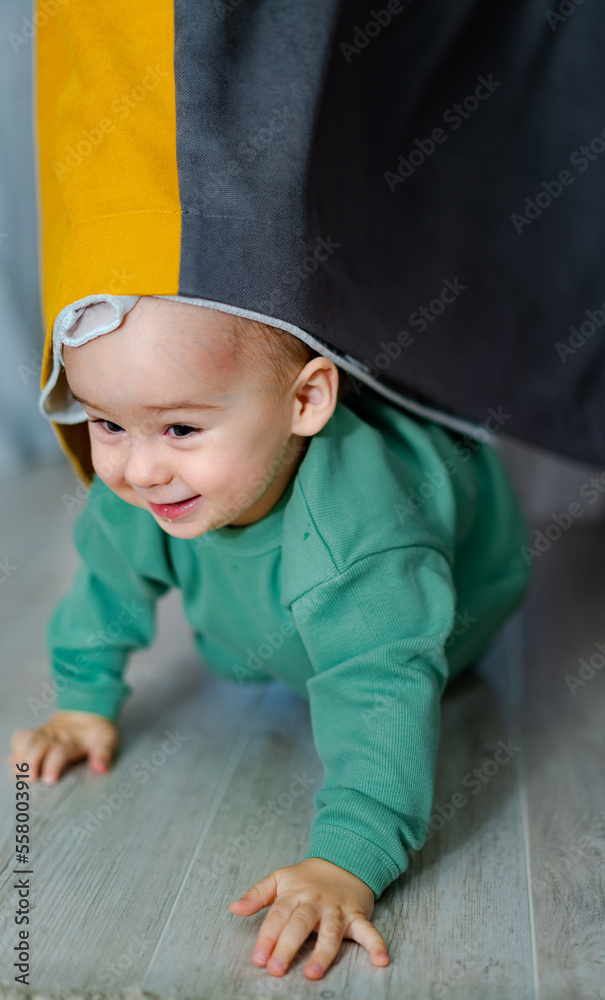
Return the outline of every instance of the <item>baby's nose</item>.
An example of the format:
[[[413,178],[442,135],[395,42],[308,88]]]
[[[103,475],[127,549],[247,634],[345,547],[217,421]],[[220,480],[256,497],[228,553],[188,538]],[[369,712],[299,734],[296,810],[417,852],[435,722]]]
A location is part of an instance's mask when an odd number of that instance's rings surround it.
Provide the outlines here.
[[[152,441],[145,441],[140,439],[131,444],[124,471],[124,477],[127,483],[134,488],[148,490],[159,485],[164,485],[170,482],[172,478],[172,473],[166,463],[160,456],[158,446]]]

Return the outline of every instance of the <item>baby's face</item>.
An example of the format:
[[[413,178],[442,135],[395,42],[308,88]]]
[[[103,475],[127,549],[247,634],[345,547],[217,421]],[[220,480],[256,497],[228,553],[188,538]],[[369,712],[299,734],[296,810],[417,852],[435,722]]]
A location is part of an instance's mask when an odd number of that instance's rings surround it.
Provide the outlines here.
[[[100,336],[79,347],[64,346],[64,360],[69,386],[88,414],[93,467],[105,484],[125,501],[151,512],[166,533],[186,540],[227,524],[241,526],[259,520],[274,506],[299,464],[309,438],[292,433],[293,400],[248,375],[230,332],[232,317],[219,311],[160,299],[141,298],[117,330]],[[190,504],[168,506],[196,497]]]

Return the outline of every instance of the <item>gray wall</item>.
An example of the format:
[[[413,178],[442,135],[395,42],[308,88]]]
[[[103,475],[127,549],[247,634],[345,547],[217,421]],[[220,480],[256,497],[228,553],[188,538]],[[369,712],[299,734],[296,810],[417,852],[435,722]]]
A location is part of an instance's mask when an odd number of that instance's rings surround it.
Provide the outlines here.
[[[38,271],[37,215],[32,116],[32,63],[34,49],[31,24],[32,4],[21,0],[3,0],[0,4],[0,375],[0,479],[4,479],[40,463],[61,461],[62,453],[51,427],[37,411],[44,334],[40,306]]]

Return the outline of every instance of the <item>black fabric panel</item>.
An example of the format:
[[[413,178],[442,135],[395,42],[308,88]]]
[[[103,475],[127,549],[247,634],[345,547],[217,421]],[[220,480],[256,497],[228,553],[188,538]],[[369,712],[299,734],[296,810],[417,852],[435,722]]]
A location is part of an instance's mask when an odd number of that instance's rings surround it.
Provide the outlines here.
[[[562,454],[596,462],[605,461],[605,242],[604,237],[605,8],[592,0],[545,5],[544,0],[455,0],[392,0],[372,5],[354,0],[215,0],[206,4],[176,0],[177,155],[183,212],[181,294],[213,299],[293,323],[337,350],[362,360],[381,383],[425,404],[482,423],[492,410],[502,415],[501,431]],[[599,136],[587,156],[576,151]]]

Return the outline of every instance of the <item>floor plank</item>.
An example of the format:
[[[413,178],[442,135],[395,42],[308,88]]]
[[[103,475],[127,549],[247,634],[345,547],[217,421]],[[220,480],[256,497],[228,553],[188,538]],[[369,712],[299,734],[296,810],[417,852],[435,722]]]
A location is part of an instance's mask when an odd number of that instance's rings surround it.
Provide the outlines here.
[[[605,581],[603,570],[605,551],[605,525],[575,525],[536,560],[536,584],[526,610],[528,671],[526,699],[522,716],[524,740],[527,747],[532,879],[540,980],[542,997],[581,1000],[605,997],[605,766],[605,657],[595,644],[605,642]],[[581,678],[582,662],[594,658],[599,667],[590,677],[590,661]]]
[[[120,719],[121,747],[114,769],[102,778],[80,763],[54,787],[33,786],[34,891],[32,918],[32,984],[39,990],[91,989],[124,991],[138,984],[153,993],[206,1000],[260,997],[424,1000],[447,996],[451,1000],[554,1000],[599,997],[603,967],[603,859],[605,855],[603,752],[604,669],[571,694],[565,680],[605,637],[603,621],[605,526],[576,526],[542,555],[526,607],[507,624],[486,659],[453,684],[444,697],[433,814],[445,813],[444,824],[376,904],[375,921],[390,946],[391,966],[378,970],[358,944],[347,940],[326,977],[315,983],[304,978],[303,967],[314,941],[310,937],[285,977],[278,979],[251,963],[252,948],[266,910],[247,919],[233,916],[226,905],[263,875],[304,855],[322,769],[313,745],[306,702],[277,682],[240,688],[213,676],[199,661],[175,591],[159,601],[157,638],[152,648],[132,655],[127,678],[135,690]],[[6,755],[12,729],[37,723],[29,699],[41,697],[47,677],[43,630],[58,597],[68,588],[78,559],[70,539],[78,498],[73,472],[62,463],[0,485],[0,555],[17,567],[0,587],[0,629],[2,637],[0,723]],[[12,982],[13,783],[6,764],[0,784],[0,984]],[[174,754],[166,755],[161,744],[176,730],[185,738]],[[499,741],[517,748],[495,769]],[[259,809],[280,807],[274,823],[259,819]],[[298,774],[305,791],[293,798],[288,790]],[[154,769],[143,783],[141,765],[146,758]],[[253,840],[245,834],[256,819],[261,834]],[[466,798],[450,815],[452,795]],[[477,767],[485,780],[472,781]]]

